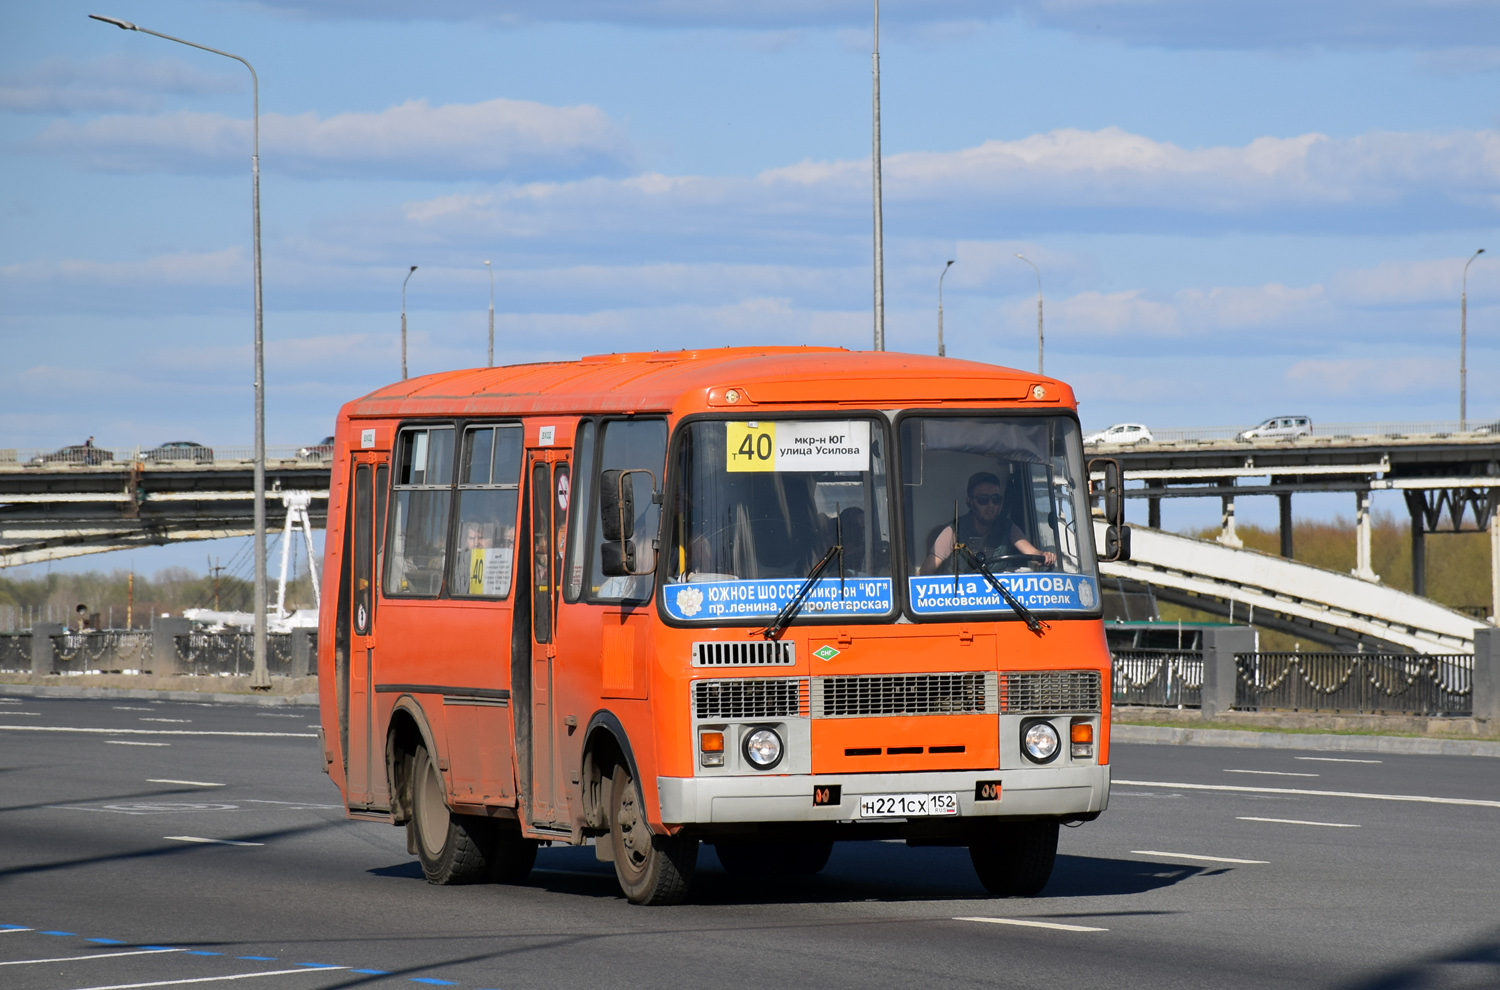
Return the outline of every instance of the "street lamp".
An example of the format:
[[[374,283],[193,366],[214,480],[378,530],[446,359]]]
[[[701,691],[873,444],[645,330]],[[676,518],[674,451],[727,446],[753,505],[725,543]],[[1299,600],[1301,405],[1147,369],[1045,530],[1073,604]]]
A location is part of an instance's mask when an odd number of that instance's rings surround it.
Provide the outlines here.
[[[943,329],[943,315],[942,292],[943,281],[949,268],[955,261],[950,259],[946,263],[939,280],[938,303],[938,348],[937,353],[939,357],[945,357],[945,352]]]
[[[1466,428],[1466,285],[1467,273],[1469,266],[1486,249],[1480,248],[1469,259],[1466,263],[1463,270],[1463,281],[1461,297],[1461,344],[1460,367],[1460,432],[1464,432]]]
[[[249,62],[243,57],[211,47],[143,28],[125,20],[90,14],[90,18],[130,31],[147,34],[235,60],[244,65],[251,73],[253,101],[252,208],[254,322],[254,413],[255,417],[253,522],[254,526],[254,613],[252,689],[267,690],[270,686],[267,664],[267,608],[264,409],[264,363],[262,297],[261,236],[258,149],[258,76]]]
[[[402,292],[401,331],[402,375],[403,380],[408,379],[407,356],[407,330],[406,307],[406,287],[412,274],[417,270],[418,266],[412,265],[403,283]]]
[[[874,315],[873,350],[885,351],[883,280],[883,236],[881,158],[879,32],[879,0],[874,0],[874,40],[872,52],[873,104],[872,153],[874,251]]]
[[[494,287],[493,270],[490,259],[483,262],[489,273],[490,284],[489,319],[489,334],[487,367],[494,367]]]
[[[1035,264],[1019,253],[1015,256],[1032,267],[1036,273],[1038,292],[1037,304],[1038,308],[1038,373],[1043,374],[1043,301],[1039,270]]]

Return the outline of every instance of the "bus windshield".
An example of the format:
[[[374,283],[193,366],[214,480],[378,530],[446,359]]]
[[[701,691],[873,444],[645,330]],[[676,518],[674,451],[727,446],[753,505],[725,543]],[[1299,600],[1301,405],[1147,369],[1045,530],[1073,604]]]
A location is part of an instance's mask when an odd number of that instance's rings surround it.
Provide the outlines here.
[[[1005,416],[971,417],[907,416],[900,423],[907,581],[913,615],[926,616],[987,612],[1015,614],[980,571],[987,568],[1023,605],[1032,610],[1097,615],[1099,600],[1085,472],[1077,423],[1067,416]]]
[[[678,449],[672,514],[665,539],[667,580],[662,608],[673,619],[690,622],[773,617],[800,591],[810,573],[832,547],[839,547],[800,610],[803,618],[821,615],[889,615],[893,608],[885,443],[881,424],[873,419],[693,421],[682,428]]]

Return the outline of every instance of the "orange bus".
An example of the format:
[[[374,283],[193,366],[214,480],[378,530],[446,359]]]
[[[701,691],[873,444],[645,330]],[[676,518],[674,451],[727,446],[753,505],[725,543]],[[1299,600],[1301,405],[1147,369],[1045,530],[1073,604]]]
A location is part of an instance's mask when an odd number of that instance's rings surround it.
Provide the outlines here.
[[[674,903],[687,896],[703,841],[730,872],[811,873],[824,867],[835,841],[894,839],[917,845],[966,845],[981,882],[996,895],[1035,895],[1052,872],[1059,825],[1093,820],[1107,807],[1110,661],[1101,618],[1092,495],[1072,390],[1040,375],[960,360],[815,347],[773,347],[598,355],[583,360],[447,372],[395,383],[343,407],[335,435],[318,658],[323,757],[352,817],[400,825],[429,882],[519,881],[531,871],[539,843],[593,844],[634,904]],[[1105,514],[1119,524],[1118,473],[1112,470]],[[1111,524],[1108,542],[1127,546],[1128,531]]]

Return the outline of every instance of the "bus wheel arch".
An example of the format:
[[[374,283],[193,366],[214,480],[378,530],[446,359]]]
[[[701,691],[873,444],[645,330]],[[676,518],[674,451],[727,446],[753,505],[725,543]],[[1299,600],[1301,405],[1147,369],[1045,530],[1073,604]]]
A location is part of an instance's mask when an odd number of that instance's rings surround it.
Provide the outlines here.
[[[386,762],[392,819],[394,825],[410,825],[413,812],[412,794],[415,756],[419,747],[425,748],[428,753],[436,755],[439,751],[435,744],[430,725],[419,703],[409,695],[403,695],[394,705],[386,737]],[[409,852],[416,852],[415,848],[410,848]]]
[[[614,770],[615,766],[624,766],[633,780],[639,780],[639,771],[626,731],[617,717],[609,710],[600,710],[592,716],[586,727],[581,771],[583,784],[583,816],[585,829],[592,834],[606,834],[610,827],[609,813]]]

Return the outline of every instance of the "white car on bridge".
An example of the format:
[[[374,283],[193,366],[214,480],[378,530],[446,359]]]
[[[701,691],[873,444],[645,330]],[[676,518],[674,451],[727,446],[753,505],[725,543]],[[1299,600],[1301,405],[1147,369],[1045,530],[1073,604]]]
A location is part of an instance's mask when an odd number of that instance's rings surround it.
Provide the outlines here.
[[[1148,428],[1142,424],[1122,423],[1084,437],[1083,443],[1087,445],[1104,443],[1113,444],[1133,444],[1150,442],[1154,439]]]
[[[1243,440],[1277,438],[1288,438],[1311,435],[1313,431],[1311,420],[1306,416],[1280,416],[1270,418],[1255,426],[1238,434],[1237,439]]]

